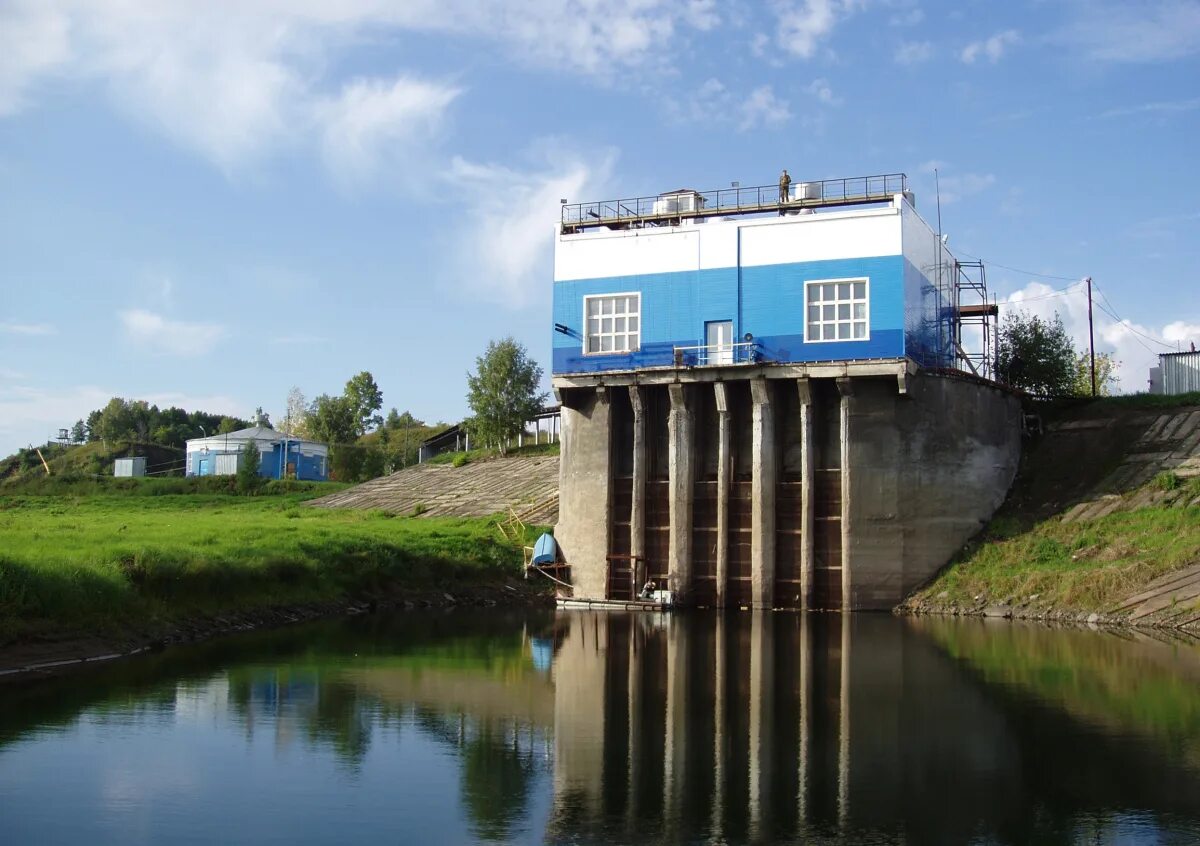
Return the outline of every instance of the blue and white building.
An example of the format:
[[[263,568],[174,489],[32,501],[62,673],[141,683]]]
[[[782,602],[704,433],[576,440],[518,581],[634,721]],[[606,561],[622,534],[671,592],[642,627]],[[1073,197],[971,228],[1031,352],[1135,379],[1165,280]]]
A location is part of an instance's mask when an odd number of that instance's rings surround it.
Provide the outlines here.
[[[566,206],[555,252],[553,374],[578,374],[675,366],[760,362],[786,363],[907,358],[925,367],[950,367],[956,362],[954,313],[956,261],[931,227],[918,215],[902,174],[794,185],[787,205],[755,188],[703,193],[685,190],[648,198]]]
[[[940,567],[1002,502],[1020,457],[1019,402],[989,378],[991,318],[982,264],[955,260],[939,233],[919,215],[903,174],[758,187],[672,191],[656,196],[564,205],[556,239],[553,286],[552,383],[563,410],[557,546],[570,569],[571,601],[637,605],[640,595],[667,596],[683,604],[769,608],[889,608]]]
[[[248,449],[257,449],[260,457],[259,476],[271,479],[293,478],[299,480],[324,481],[328,479],[328,448],[326,444],[284,434],[268,427],[256,426],[236,431],[186,441],[186,476],[234,475]]]

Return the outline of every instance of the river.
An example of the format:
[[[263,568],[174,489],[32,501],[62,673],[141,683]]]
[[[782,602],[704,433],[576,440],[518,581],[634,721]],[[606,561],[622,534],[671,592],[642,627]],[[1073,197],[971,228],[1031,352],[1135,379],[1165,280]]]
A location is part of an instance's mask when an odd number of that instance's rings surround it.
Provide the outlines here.
[[[50,679],[0,685],[0,844],[667,843],[1200,843],[1200,642],[1131,633],[1054,629],[1001,621],[896,618],[885,615],[617,614],[463,610],[345,618],[172,649]]]

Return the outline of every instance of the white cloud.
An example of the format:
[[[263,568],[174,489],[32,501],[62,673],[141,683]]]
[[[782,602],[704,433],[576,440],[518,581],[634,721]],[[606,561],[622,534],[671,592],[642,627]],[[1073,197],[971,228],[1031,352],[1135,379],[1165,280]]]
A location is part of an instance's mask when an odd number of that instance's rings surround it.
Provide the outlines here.
[[[1020,41],[1019,33],[1015,30],[1009,29],[994,35],[984,40],[971,42],[963,48],[960,54],[961,61],[967,64],[972,64],[982,57],[987,59],[990,63],[995,64],[1002,58],[1008,47],[1015,45]]]
[[[168,319],[156,313],[141,309],[132,309],[120,312],[118,316],[127,337],[133,342],[158,352],[182,356],[192,356],[201,355],[210,351],[226,333],[224,327],[213,324],[187,322]]]
[[[0,16],[0,117],[19,111],[25,103],[27,90],[37,78],[66,62],[70,54],[68,34],[69,20],[63,12],[39,0],[15,0]]]
[[[322,133],[322,153],[328,165],[334,173],[347,182],[359,182],[373,175],[382,160],[410,150],[414,143],[426,140],[436,132],[446,109],[462,93],[458,87],[402,77],[389,82],[376,79],[358,79],[346,85],[338,98],[321,103],[317,108],[318,119],[324,126]]]
[[[445,177],[456,186],[468,183],[475,185],[462,229],[452,233],[456,246],[456,277],[470,294],[513,308],[527,305],[544,294],[545,280],[551,276],[551,247],[561,199],[576,202],[599,198],[607,183],[616,156],[611,150],[585,157],[561,149],[552,142],[542,143],[537,166],[524,172],[489,163],[475,163],[456,157]]]
[[[819,78],[812,81],[806,89],[812,95],[820,102],[827,105],[840,105],[843,101],[839,98],[835,96],[827,79]]]
[[[993,186],[997,180],[993,174],[963,173],[945,173],[952,168],[944,161],[932,160],[919,165],[918,170],[926,175],[924,190],[933,200],[936,191],[940,191],[941,205],[948,205],[967,197],[979,194]],[[931,178],[935,170],[939,172],[936,179]]]
[[[27,336],[43,336],[52,335],[57,333],[57,329],[50,324],[44,323],[23,323],[8,321],[0,323],[0,333]]]
[[[741,131],[747,131],[762,126],[779,126],[790,120],[792,116],[788,102],[778,97],[770,85],[763,85],[754,89],[739,106],[741,119],[737,128]]]
[[[819,47],[832,33],[840,21],[861,7],[861,0],[776,0],[773,4],[776,20],[775,31],[776,43],[785,52],[802,59],[810,59],[815,55]]]
[[[1077,13],[1075,19],[1052,39],[1079,49],[1087,60],[1125,63],[1159,62],[1180,59],[1200,52],[1200,4],[1192,0],[1151,0],[1136,3],[1091,1],[1072,4]]]
[[[693,92],[681,100],[671,100],[666,103],[666,111],[673,120],[702,123],[708,126],[723,124],[734,124],[738,131],[748,131],[762,126],[775,127],[788,122],[792,117],[789,103],[775,94],[772,85],[759,86],[743,96],[730,91],[719,79],[709,78]]]
[[[1179,114],[1200,109],[1200,98],[1194,98],[1183,100],[1148,102],[1133,106],[1110,109],[1100,114],[1100,118],[1112,118],[1151,114],[1162,115]]]
[[[407,32],[432,33],[493,44],[519,62],[536,67],[584,74],[607,80],[628,78],[631,72],[674,67],[671,53],[684,30],[709,31],[720,22],[715,0],[613,0],[607,3],[530,0],[518,5],[502,0],[258,0],[252,3],[236,3],[55,0],[20,0],[0,13],[0,115],[20,110],[38,82],[52,74],[100,83],[120,110],[229,173],[246,168],[282,147],[319,143],[327,154],[332,143],[335,167],[355,167],[395,138],[406,115],[421,114],[417,124],[428,129],[455,98],[456,86],[399,78],[353,82],[337,95],[330,94],[337,59],[365,40]]]
[[[912,6],[896,11],[889,18],[889,25],[896,27],[907,27],[914,26],[922,22],[925,18],[925,14],[922,8],[913,4]]]
[[[894,59],[899,64],[909,66],[925,62],[933,57],[933,44],[927,40],[918,42],[902,42],[895,52]]]
[[[1146,391],[1149,368],[1158,364],[1157,353],[1172,351],[1177,342],[1186,350],[1189,341],[1200,343],[1200,323],[1176,320],[1158,330],[1126,319],[1118,322],[1101,307],[1105,302],[1097,292],[1094,302],[1093,315],[1097,353],[1110,353],[1118,364],[1119,392]],[[1088,346],[1088,321],[1086,287],[1082,282],[1068,287],[1064,294],[1057,296],[1056,289],[1042,282],[1031,281],[1018,291],[1000,299],[1002,320],[1009,309],[1018,309],[1048,320],[1059,314],[1077,350],[1086,350]],[[1167,342],[1171,346],[1164,346],[1155,340]]]

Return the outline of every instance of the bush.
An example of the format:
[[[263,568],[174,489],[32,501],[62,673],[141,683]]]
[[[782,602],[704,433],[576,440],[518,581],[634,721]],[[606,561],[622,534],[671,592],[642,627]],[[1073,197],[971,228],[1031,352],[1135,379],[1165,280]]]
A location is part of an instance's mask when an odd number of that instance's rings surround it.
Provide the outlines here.
[[[470,456],[466,453],[460,452],[455,454],[451,461],[453,467],[458,468],[466,465],[471,462]]]

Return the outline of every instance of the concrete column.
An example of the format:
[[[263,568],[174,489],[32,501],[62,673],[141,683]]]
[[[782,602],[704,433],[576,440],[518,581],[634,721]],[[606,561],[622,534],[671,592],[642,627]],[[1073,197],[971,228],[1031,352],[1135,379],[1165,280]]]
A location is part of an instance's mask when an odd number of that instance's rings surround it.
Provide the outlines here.
[[[774,427],[769,384],[765,378],[751,379],[752,406],[752,509],[751,564],[753,607],[757,609],[769,609],[774,605],[775,549],[776,485],[777,465]]]
[[[642,716],[643,712],[642,702],[643,692],[642,680],[645,669],[642,663],[641,641],[644,635],[640,617],[635,616],[631,622],[629,643],[628,694],[629,729],[627,756],[628,766],[627,820],[631,831],[636,830],[641,816],[641,798],[636,786],[640,783],[644,751],[643,744],[645,734]]]
[[[838,811],[840,832],[845,833],[848,821],[850,774],[850,679],[851,649],[851,614],[843,612],[841,619],[841,638],[839,710],[838,738],[839,742],[838,763]]]
[[[841,513],[842,597],[842,605],[844,612],[853,608],[853,597],[851,587],[851,481],[852,469],[850,465],[850,419],[853,412],[854,392],[853,381],[847,376],[836,380],[840,398],[840,415]]]
[[[729,552],[729,513],[732,478],[731,425],[726,384],[717,381],[714,385],[718,415],[718,456],[717,497],[716,604],[718,608],[725,608],[728,588]]]
[[[672,588],[685,598],[691,590],[692,563],[692,528],[694,493],[694,417],[687,405],[685,386],[681,384],[668,385],[671,405],[668,424],[669,434],[669,501],[670,523],[669,548],[669,571]]]
[[[642,388],[637,386],[630,386],[628,390],[633,412],[633,458],[632,509],[630,517],[631,553],[633,560],[635,590],[640,589],[646,580],[645,563],[645,512],[647,469],[646,425]]]
[[[814,569],[814,534],[815,528],[814,473],[813,423],[811,383],[808,378],[797,379],[801,428],[802,507],[801,530],[801,610],[807,610],[811,604]]]
[[[611,408],[605,388],[564,392],[562,442],[560,465],[560,509],[555,534],[564,561],[570,564],[575,597],[604,598],[611,510],[611,485],[610,438]]]

